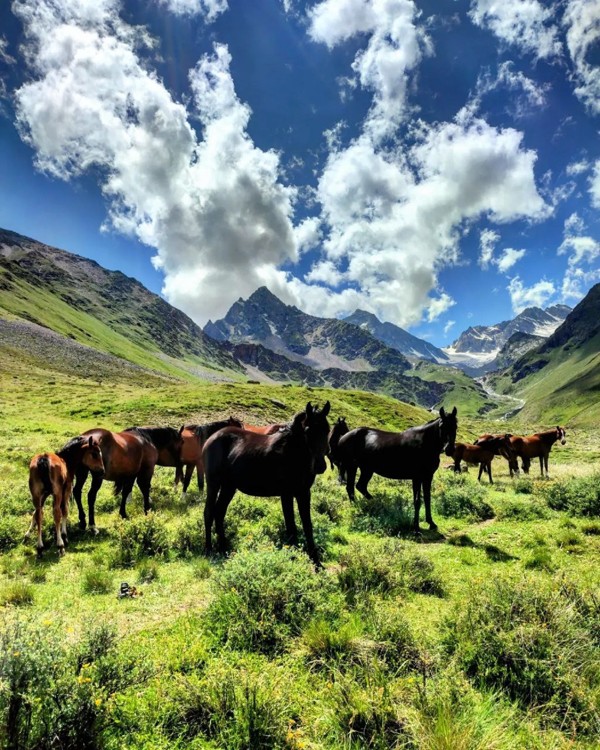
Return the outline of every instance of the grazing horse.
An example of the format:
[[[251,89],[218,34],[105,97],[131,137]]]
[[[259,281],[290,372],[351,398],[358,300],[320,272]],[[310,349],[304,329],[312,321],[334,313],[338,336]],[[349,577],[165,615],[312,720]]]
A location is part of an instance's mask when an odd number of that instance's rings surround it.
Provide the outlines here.
[[[339,473],[339,482],[342,483],[344,479],[341,468],[337,449],[340,438],[349,431],[345,417],[340,417],[330,431],[328,438],[328,444],[329,448],[328,455],[332,470],[337,466]]]
[[[242,422],[230,416],[227,420],[222,420],[200,425],[195,424],[185,425],[182,429],[181,435],[183,442],[180,454],[180,463],[176,470],[174,484],[175,488],[182,481],[182,490],[184,499],[195,467],[197,471],[198,490],[202,492],[204,485],[204,469],[202,457],[202,450],[204,442],[217,431],[227,426],[243,427]],[[183,472],[182,465],[185,466],[185,476]]]
[[[351,501],[355,498],[354,487],[357,470],[361,472],[359,481],[355,484],[357,488],[368,500],[372,497],[368,490],[368,483],[374,473],[393,479],[412,479],[414,507],[414,531],[420,533],[419,518],[422,487],[425,504],[426,520],[432,530],[437,528],[431,516],[431,487],[433,476],[439,466],[441,451],[452,456],[457,432],[456,406],[448,415],[442,406],[438,418],[423,425],[413,427],[398,433],[363,427],[352,430],[340,438],[338,445],[338,453],[342,469],[346,474],[346,490]]]
[[[67,543],[67,522],[69,503],[74,476],[78,466],[83,465],[88,469],[103,474],[104,464],[98,442],[92,436],[88,438],[79,436],[71,440],[57,453],[37,454],[31,461],[29,469],[29,486],[35,508],[30,526],[25,538],[29,537],[37,524],[37,552],[40,557],[43,550],[42,531],[43,505],[46,498],[52,494],[56,541],[59,555],[64,555],[64,548]]]
[[[204,515],[207,553],[212,550],[211,530],[214,521],[221,551],[225,549],[224,519],[228,506],[237,490],[252,496],[280,496],[286,529],[288,543],[297,545],[298,541],[293,506],[294,497],[296,498],[309,554],[316,565],[320,564],[314,540],[310,511],[311,491],[316,475],[324,472],[326,468],[325,457],[328,447],[327,441],[329,430],[327,418],[331,405],[327,401],[322,410],[313,407],[309,401],[305,411],[296,415],[289,426],[271,435],[263,435],[232,427],[223,429],[208,439],[203,450],[207,482],[207,495]]]
[[[544,476],[544,468],[546,477],[549,478],[548,469],[548,457],[554,443],[558,441],[563,445],[566,443],[566,433],[565,428],[558,426],[553,429],[527,436],[512,436],[510,442],[515,457],[511,465],[511,477],[514,471],[518,474],[518,468],[517,457],[521,457],[524,472],[528,473],[532,458],[539,458],[542,479]]]
[[[474,442],[474,446],[483,446],[494,451],[494,455],[501,456],[507,460],[510,469],[512,464],[513,466],[516,460],[514,451],[512,447],[512,442],[513,435],[509,433],[502,434],[484,434],[478,437]],[[511,468],[511,478],[513,476]]]
[[[510,449],[510,436],[507,434],[503,436],[491,436],[485,440],[479,439],[478,443],[473,445],[456,442],[451,456],[454,460],[454,468],[455,472],[460,472],[460,464],[462,460],[466,463],[480,466],[478,480],[479,481],[484,471],[488,474],[489,482],[493,483],[491,467],[493,459],[495,455],[502,455]]]
[[[114,482],[114,495],[122,494],[119,511],[122,518],[127,518],[126,502],[136,481],[143,495],[145,514],[150,510],[150,486],[159,453],[153,443],[138,430],[114,432],[101,428],[93,428],[82,435],[92,437],[99,443],[105,468],[104,476],[92,471],[92,481],[88,496],[89,527],[96,533],[95,516],[95,499],[104,479]],[[88,467],[80,466],[76,471],[76,478],[73,494],[78,506],[80,528],[85,529],[86,519],[81,499],[82,491],[89,472]]]

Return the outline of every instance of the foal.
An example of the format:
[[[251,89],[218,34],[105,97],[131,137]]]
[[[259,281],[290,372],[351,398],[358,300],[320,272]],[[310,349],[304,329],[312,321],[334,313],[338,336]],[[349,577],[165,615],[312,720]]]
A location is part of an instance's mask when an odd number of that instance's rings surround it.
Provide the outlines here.
[[[35,509],[30,527],[24,538],[28,539],[36,524],[38,533],[37,548],[38,555],[41,556],[43,549],[42,533],[43,505],[46,498],[53,495],[53,511],[57,546],[59,555],[63,555],[67,537],[67,523],[68,509],[72,486],[76,469],[82,465],[99,474],[104,474],[104,464],[98,442],[92,436],[86,437],[80,436],[71,440],[56,454],[52,453],[38,454],[31,461],[29,469],[29,485]]]
[[[482,473],[485,471],[489,478],[489,482],[493,483],[491,467],[492,462],[495,455],[503,455],[510,447],[510,437],[507,433],[506,435],[492,436],[486,439],[479,439],[477,443],[473,445],[456,442],[451,456],[454,460],[454,468],[455,472],[460,472],[460,464],[463,460],[466,464],[480,465],[478,480],[481,480]]]

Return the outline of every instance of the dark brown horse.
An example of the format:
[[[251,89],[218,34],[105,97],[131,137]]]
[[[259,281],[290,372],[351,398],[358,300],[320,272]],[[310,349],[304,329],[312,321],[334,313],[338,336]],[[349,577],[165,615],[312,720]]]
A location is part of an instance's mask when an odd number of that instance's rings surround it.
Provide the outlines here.
[[[120,512],[121,518],[127,518],[126,502],[136,481],[144,499],[144,512],[150,511],[150,486],[158,456],[158,451],[152,442],[139,431],[112,432],[102,428],[96,428],[83,433],[87,437],[92,437],[99,443],[105,468],[104,475],[92,472],[92,481],[88,496],[89,528],[96,532],[95,517],[95,499],[104,479],[115,483],[114,494],[121,494]],[[80,466],[76,471],[76,478],[73,494],[78,506],[80,528],[85,529],[86,519],[81,499],[82,491],[89,472],[88,467]]]
[[[203,444],[210,436],[220,429],[228,426],[243,427],[242,422],[230,416],[227,420],[216,421],[202,425],[194,424],[185,425],[182,429],[183,444],[180,453],[180,464],[176,471],[174,484],[175,488],[181,480],[182,490],[184,499],[194,471],[196,468],[199,493],[204,489],[204,469],[202,455]],[[185,465],[185,475],[182,469]]]
[[[513,450],[511,441],[514,436],[510,433],[502,434],[484,434],[478,437],[474,442],[475,446],[481,445],[493,450],[496,456],[500,456],[506,459],[510,468],[515,465],[516,461],[515,454]],[[512,476],[512,468],[511,470],[511,478]]]
[[[344,480],[344,477],[341,470],[338,454],[338,446],[340,438],[349,431],[345,417],[340,417],[330,431],[328,438],[328,444],[329,448],[328,455],[332,470],[337,466],[339,473],[339,480],[341,484]]]
[[[43,507],[46,497],[53,495],[53,511],[56,541],[59,555],[64,554],[64,548],[67,543],[67,519],[73,481],[76,469],[80,466],[103,475],[104,465],[98,442],[92,436],[88,438],[79,436],[71,440],[57,453],[37,454],[31,461],[29,469],[29,486],[33,503],[35,508],[30,527],[24,538],[28,538],[37,525],[37,552],[40,557],[43,550],[42,531]]]
[[[287,423],[279,423],[264,425],[257,426],[249,425],[243,422],[243,429],[257,434],[270,435],[275,433],[287,427]]]
[[[327,440],[329,431],[327,416],[331,407],[328,401],[321,411],[308,403],[305,412],[296,415],[288,427],[271,435],[263,435],[232,427],[223,429],[207,440],[203,452],[207,483],[205,514],[206,551],[212,551],[211,530],[214,521],[221,551],[225,549],[224,519],[228,506],[237,490],[252,496],[281,496],[288,543],[298,544],[293,504],[296,497],[309,555],[319,565],[318,553],[314,541],[310,509],[311,491],[316,475],[324,472],[326,468],[325,458],[328,448]]]
[[[454,459],[454,470],[460,473],[461,460],[468,464],[476,465],[480,465],[478,480],[479,481],[484,471],[488,474],[489,482],[493,483],[491,467],[493,459],[495,455],[503,455],[510,450],[510,435],[491,436],[484,440],[480,438],[477,443],[473,445],[456,442],[454,446],[454,450],[451,457]]]
[[[363,427],[352,430],[340,438],[337,450],[342,469],[346,473],[346,487],[349,498],[354,501],[354,488],[357,469],[361,472],[356,487],[367,498],[371,498],[367,484],[375,473],[388,478],[399,479],[412,479],[414,507],[414,531],[419,532],[419,519],[422,488],[425,505],[426,520],[432,530],[437,528],[431,516],[431,487],[433,476],[439,465],[441,451],[452,456],[457,430],[456,408],[448,415],[442,407],[439,418],[422,425],[398,433]]]
[[[512,436],[510,442],[515,456],[510,467],[512,476],[513,472],[518,473],[518,468],[517,457],[521,457],[522,461],[523,471],[528,473],[532,458],[539,458],[542,479],[544,476],[544,468],[546,477],[548,478],[548,457],[554,443],[558,441],[563,445],[566,443],[566,432],[564,427],[558,426],[556,428],[546,431],[527,436]]]

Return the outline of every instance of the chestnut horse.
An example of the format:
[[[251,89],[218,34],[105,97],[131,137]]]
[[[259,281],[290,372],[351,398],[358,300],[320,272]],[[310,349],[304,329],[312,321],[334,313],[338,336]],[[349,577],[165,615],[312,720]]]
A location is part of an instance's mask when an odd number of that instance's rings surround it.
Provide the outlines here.
[[[344,480],[341,469],[339,458],[337,452],[340,437],[349,432],[349,430],[345,417],[340,417],[330,431],[328,438],[328,455],[332,470],[337,466],[339,473],[339,481],[341,484]]]
[[[182,490],[184,499],[195,467],[197,471],[198,490],[202,492],[204,485],[204,469],[202,457],[202,448],[205,441],[218,430],[228,426],[243,427],[242,422],[230,416],[227,420],[221,420],[201,425],[193,424],[185,425],[182,429],[181,435],[183,442],[180,454],[180,464],[177,468],[175,475],[174,486],[176,487],[181,480]],[[181,466],[185,466],[185,476]]]
[[[491,467],[492,462],[495,455],[502,455],[510,450],[510,435],[491,436],[484,440],[480,438],[477,443],[473,445],[456,442],[452,456],[454,460],[454,468],[455,472],[460,472],[460,464],[462,460],[466,463],[480,466],[478,480],[479,481],[484,471],[488,474],[489,482],[493,483]]]
[[[150,486],[158,456],[158,452],[154,444],[139,431],[112,432],[102,428],[95,428],[84,433],[84,437],[92,437],[99,443],[105,468],[104,476],[92,471],[92,481],[88,496],[89,527],[96,533],[95,516],[95,499],[104,479],[115,483],[114,494],[121,494],[120,511],[121,518],[127,518],[126,502],[136,481],[143,495],[145,514],[150,510]],[[78,507],[80,528],[85,529],[86,519],[81,499],[82,491],[90,470],[85,466],[80,466],[76,471],[76,479],[73,492]]]
[[[514,472],[518,473],[518,468],[517,457],[521,457],[522,461],[523,471],[528,473],[532,458],[539,458],[542,479],[544,476],[544,468],[546,477],[549,478],[548,469],[548,457],[554,443],[558,441],[563,445],[566,443],[566,431],[564,427],[556,426],[556,428],[542,432],[527,436],[511,436],[511,447],[515,456],[511,465],[511,477]]]
[[[357,470],[361,472],[356,488],[368,499],[372,497],[368,490],[368,484],[374,473],[392,479],[412,479],[414,508],[413,526],[416,533],[420,533],[419,520],[422,488],[425,504],[426,520],[431,530],[438,528],[431,517],[431,487],[433,476],[439,466],[441,451],[451,456],[455,445],[457,426],[457,407],[448,415],[442,406],[438,418],[423,425],[410,428],[400,433],[390,432],[364,427],[351,430],[340,438],[337,451],[341,465],[341,470],[346,472],[346,487],[349,498],[354,501],[355,495],[354,487]]]
[[[228,506],[237,490],[252,496],[280,496],[286,529],[288,543],[297,545],[298,540],[292,501],[296,498],[309,554],[317,566],[320,562],[314,540],[310,509],[311,491],[316,475],[324,472],[326,468],[325,458],[328,448],[329,425],[327,419],[331,404],[327,401],[322,410],[313,407],[309,401],[305,411],[296,415],[289,426],[271,435],[264,435],[232,427],[222,429],[207,440],[203,452],[207,483],[207,495],[204,515],[207,553],[212,551],[211,532],[214,521],[221,551],[225,549],[224,519]]]
[[[40,557],[43,550],[42,532],[43,508],[45,499],[52,494],[53,500],[53,511],[56,541],[59,555],[64,555],[64,548],[67,543],[67,522],[69,503],[75,471],[81,465],[101,475],[104,471],[104,464],[98,442],[91,435],[89,438],[80,436],[71,440],[57,453],[37,454],[31,461],[29,469],[29,486],[33,503],[35,508],[30,527],[25,536],[26,540],[37,524],[37,552]]]

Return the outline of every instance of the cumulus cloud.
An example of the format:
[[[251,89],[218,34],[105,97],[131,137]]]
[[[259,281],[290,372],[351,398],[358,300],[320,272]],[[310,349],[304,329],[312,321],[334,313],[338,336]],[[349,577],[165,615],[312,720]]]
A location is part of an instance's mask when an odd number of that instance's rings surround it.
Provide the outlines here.
[[[214,53],[203,57],[190,75],[193,114],[200,119],[204,136],[199,140],[189,123],[189,113],[142,64],[135,53],[140,44],[149,43],[144,31],[128,26],[118,17],[116,0],[100,0],[96,3],[64,2],[59,5],[47,0],[19,0],[14,6],[26,29],[29,61],[37,78],[16,91],[18,119],[23,136],[36,150],[38,167],[66,180],[93,166],[103,175],[102,188],[110,207],[110,223],[119,231],[131,234],[158,251],[153,263],[165,273],[164,292],[168,299],[200,321],[224,314],[237,296],[249,294],[273,276],[276,266],[297,259],[297,246],[291,221],[295,191],[279,182],[279,155],[256,148],[246,132],[251,110],[237,98],[229,70],[230,56],[225,46],[215,44]]]
[[[470,106],[474,110],[479,109],[483,97],[492,92],[499,90],[514,92],[515,96],[509,107],[511,114],[517,119],[529,115],[533,110],[537,110],[546,106],[548,93],[551,85],[537,82],[526,76],[523,72],[515,70],[513,61],[507,61],[500,64],[494,78],[488,70],[478,77],[475,96]]]
[[[524,285],[519,276],[516,276],[511,279],[507,288],[509,292],[513,309],[516,315],[526,308],[531,306],[544,307],[556,292],[554,284],[547,280],[543,279],[528,287]]]
[[[214,21],[219,15],[227,10],[228,6],[228,0],[158,0],[159,4],[165,7],[171,12],[177,15],[187,16],[200,15],[204,16],[208,22]]]
[[[451,328],[455,325],[456,321],[452,320],[448,320],[444,326],[443,331],[444,335],[448,335],[449,332]]]
[[[563,240],[557,251],[559,255],[568,254],[567,267],[562,285],[562,295],[564,299],[580,299],[587,288],[600,279],[600,269],[596,266],[600,256],[600,242],[591,236],[586,234],[586,228],[585,224],[579,215],[574,212],[565,222]]]
[[[593,207],[600,208],[600,159],[596,161],[594,166],[593,173],[590,179],[590,193]]]
[[[558,36],[558,30],[553,22],[553,7],[546,7],[537,0],[473,0],[469,14],[473,22],[480,27],[489,29],[500,39],[508,44],[514,45],[540,59],[554,56],[560,54],[561,46]]]
[[[316,41],[325,43],[330,49],[356,35],[367,34],[369,38],[366,47],[357,53],[352,64],[352,69],[363,87],[374,92],[373,102],[365,124],[365,129],[375,141],[390,136],[406,114],[409,76],[429,49],[430,43],[424,29],[417,24],[418,13],[413,0],[323,0],[309,11],[309,34]]]
[[[589,59],[596,50],[600,40],[600,0],[568,0],[564,15],[563,22],[567,29],[566,36],[567,46],[573,65],[577,84],[575,93],[589,108],[595,114],[600,114],[600,67]]]
[[[500,272],[505,273],[517,263],[527,252],[523,249],[505,248],[501,256],[495,261]]]
[[[493,230],[485,229],[480,232],[480,249],[479,264],[483,269],[487,269],[493,260],[493,257],[495,246],[500,238],[499,234]]]

